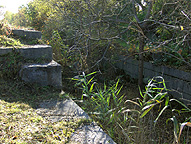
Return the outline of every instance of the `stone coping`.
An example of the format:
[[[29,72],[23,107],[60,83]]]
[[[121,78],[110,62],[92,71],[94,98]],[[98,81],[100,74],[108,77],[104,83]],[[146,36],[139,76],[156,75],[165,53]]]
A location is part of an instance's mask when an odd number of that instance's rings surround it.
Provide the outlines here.
[[[36,60],[37,59],[44,59],[50,61],[52,60],[52,47],[48,45],[25,45],[27,46],[23,46],[19,48],[1,47],[0,50],[0,56],[3,55],[5,55],[9,53],[14,51],[19,52],[21,56],[22,56],[26,59]]]
[[[28,39],[41,39],[42,33],[39,31],[31,30],[17,29],[13,29],[12,31],[13,35],[14,35]]]

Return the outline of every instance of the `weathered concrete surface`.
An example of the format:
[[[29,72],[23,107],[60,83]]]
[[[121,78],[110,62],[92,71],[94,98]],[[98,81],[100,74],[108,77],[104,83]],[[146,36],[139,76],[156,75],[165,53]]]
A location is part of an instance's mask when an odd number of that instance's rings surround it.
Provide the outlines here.
[[[144,68],[143,73],[144,77],[144,81],[145,83],[149,82],[147,80],[152,78],[156,76],[161,76],[164,78],[167,88],[171,90],[171,91],[168,92],[174,96],[174,97],[179,99],[186,103],[186,104],[191,105],[191,73],[176,69],[167,67],[165,66],[157,66],[153,64],[148,62],[144,62]],[[123,69],[125,73],[133,78],[138,79],[138,61],[131,58],[126,58],[122,56],[119,56],[119,60],[120,60],[116,65],[119,69]]]
[[[23,81],[33,83],[37,83],[42,86],[50,85],[55,87],[57,88],[61,88],[62,86],[62,80],[61,69],[61,65],[55,62],[56,61],[51,61],[50,63],[40,64],[27,64],[22,67],[20,71],[20,76]]]
[[[52,47],[47,45],[33,45],[35,46],[25,47],[24,47],[16,49],[16,51],[18,51],[21,55],[22,56],[26,59],[30,59],[34,60],[39,59],[43,59],[51,61],[52,59]]]
[[[49,120],[53,122],[62,121],[69,121],[73,119],[90,119],[90,118],[74,101],[69,98],[68,99],[62,100],[60,100],[46,101],[39,104],[39,108],[36,110],[38,114]],[[71,136],[68,143],[71,144],[115,144],[115,143],[99,126],[93,122],[92,123],[84,125],[81,125]]]
[[[116,144],[100,127],[96,124],[93,122],[89,125],[82,126],[75,131],[72,135],[69,141],[69,143],[76,144]]]
[[[26,46],[19,48],[0,48],[0,55],[4,55],[14,51],[12,50],[15,50],[17,52],[26,59],[36,60],[39,59],[43,59],[49,61],[53,60],[52,59],[52,47],[47,45],[32,45],[30,46]]]
[[[90,119],[90,117],[76,104],[73,100],[69,99],[64,99],[66,100],[60,100],[62,101],[56,100],[50,101],[46,101],[39,104],[39,108],[37,109],[37,113],[41,115],[46,117],[53,122],[56,122],[62,120],[79,119]]]
[[[2,47],[1,49],[0,47],[0,56],[3,55],[10,53],[13,51],[13,48],[6,48]]]
[[[17,30],[12,30],[13,35],[14,35],[28,39],[41,39],[42,33],[39,31],[30,30],[16,29]]]

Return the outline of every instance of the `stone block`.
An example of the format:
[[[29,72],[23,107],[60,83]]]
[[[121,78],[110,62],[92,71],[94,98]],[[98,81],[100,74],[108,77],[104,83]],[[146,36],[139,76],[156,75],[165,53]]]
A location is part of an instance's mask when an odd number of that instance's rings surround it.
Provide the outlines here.
[[[23,81],[31,83],[36,83],[42,86],[50,85],[55,87],[57,88],[61,88],[62,86],[62,80],[61,69],[61,65],[55,62],[56,61],[51,61],[50,63],[42,64],[28,64],[24,65],[20,71],[20,76]]]
[[[12,30],[13,35],[14,35],[28,39],[41,39],[42,33],[40,31],[30,30],[14,29],[16,30]]]
[[[191,83],[187,82],[185,82],[184,85],[183,89],[184,93],[191,94]]]
[[[24,30],[22,29],[14,29],[16,30],[12,30],[13,35],[21,37],[24,37]]]
[[[5,55],[13,51],[13,48],[6,48],[2,47],[4,48],[0,48],[0,56],[3,55]]]
[[[50,61],[52,60],[52,47],[47,45],[33,45],[35,46],[24,47],[16,49],[16,51],[18,51],[21,55],[22,56],[26,59],[36,60],[39,59],[44,59]]]
[[[35,60],[41,59],[46,60],[50,62],[52,59],[52,47],[47,45],[33,45],[29,46],[25,46],[20,48],[0,48],[0,55],[4,55],[9,53],[13,51],[14,49],[17,52],[26,59]]]

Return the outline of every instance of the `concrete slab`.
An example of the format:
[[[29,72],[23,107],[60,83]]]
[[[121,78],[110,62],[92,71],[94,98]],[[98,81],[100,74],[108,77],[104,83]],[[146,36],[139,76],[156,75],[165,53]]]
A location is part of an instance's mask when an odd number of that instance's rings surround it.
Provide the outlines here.
[[[72,134],[70,140],[69,139],[69,144],[116,144],[102,129],[93,122],[89,125],[86,125],[79,128]]]
[[[63,100],[58,100],[46,101],[39,104],[39,108],[36,110],[38,114],[44,117],[53,122],[62,121],[62,120],[67,121],[69,121],[73,119],[90,119],[90,117],[70,98],[67,98]],[[92,122],[92,123],[84,125],[82,124],[71,136],[68,143],[71,144],[116,144],[110,137],[110,136],[105,133],[95,122]]]
[[[90,119],[90,117],[76,104],[73,100],[69,99],[65,99],[65,100],[58,101],[60,100],[47,101],[43,102],[38,106],[41,107],[37,109],[37,113],[43,116],[46,116],[50,121],[55,122],[62,120],[66,120],[67,121],[71,119]]]
[[[20,53],[20,55],[26,59],[35,60],[42,59],[47,61],[51,61],[52,59],[52,47],[47,45],[32,45],[28,46],[24,46],[20,48],[7,48],[1,47],[0,50],[0,55],[4,55],[14,51],[12,50],[14,50],[19,53]]]
[[[61,69],[61,65],[55,62],[56,61],[51,61],[50,63],[40,64],[27,64],[22,67],[20,71],[20,76],[23,81],[31,83],[36,83],[42,86],[45,86],[50,85],[57,88],[61,88],[62,86],[62,78]]]
[[[52,60],[52,47],[47,45],[34,45],[32,46],[28,46],[16,49],[15,50],[20,53],[20,55],[24,57],[26,59],[36,60],[39,59],[44,59],[50,61]]]
[[[28,39],[41,39],[42,33],[40,31],[30,30],[16,29],[14,30],[12,30],[13,35],[14,35]]]
[[[13,48],[7,48],[1,47],[0,50],[0,56],[3,55],[5,55],[13,51]]]

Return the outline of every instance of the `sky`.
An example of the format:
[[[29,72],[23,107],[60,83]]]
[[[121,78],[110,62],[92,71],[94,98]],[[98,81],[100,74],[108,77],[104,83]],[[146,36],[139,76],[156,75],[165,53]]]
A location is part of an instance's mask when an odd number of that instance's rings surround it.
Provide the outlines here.
[[[23,5],[25,5],[30,1],[32,0],[0,0],[0,6],[5,6],[5,11],[9,11],[13,13],[17,13],[18,12],[18,8]]]

